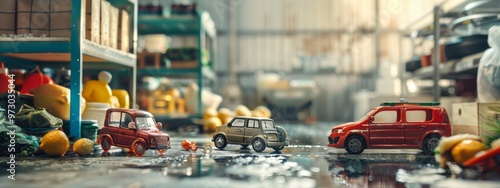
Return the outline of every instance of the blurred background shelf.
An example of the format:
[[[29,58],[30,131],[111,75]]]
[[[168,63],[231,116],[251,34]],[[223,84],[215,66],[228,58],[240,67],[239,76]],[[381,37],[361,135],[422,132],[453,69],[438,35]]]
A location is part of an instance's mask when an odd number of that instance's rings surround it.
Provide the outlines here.
[[[179,79],[190,80],[198,86],[197,99],[197,108],[194,112],[178,113],[158,113],[152,112],[157,120],[167,125],[167,129],[176,129],[179,124],[198,124],[202,130],[200,123],[192,120],[202,117],[203,106],[202,101],[202,91],[206,89],[211,89],[205,87],[212,87],[216,79],[216,76],[213,69],[213,64],[217,61],[213,59],[216,42],[216,32],[214,23],[207,12],[197,10],[192,13],[180,14],[173,14],[167,17],[154,14],[140,14],[138,17],[138,33],[142,36],[162,34],[170,38],[179,37],[194,37],[196,41],[196,47],[192,46],[185,49],[179,48],[175,49],[170,47],[164,52],[157,54],[153,54],[145,50],[141,52],[154,57],[157,62],[153,63],[149,62],[142,62],[137,72],[139,78],[152,77],[158,79],[167,78],[172,85],[166,87],[176,87],[182,94],[189,84],[176,82]],[[175,55],[180,55],[176,53],[186,53],[189,48],[189,55],[196,58],[183,63],[182,60],[168,59],[168,54],[170,50],[177,50]],[[158,100],[163,96],[156,96],[167,91],[159,88],[152,91],[146,91],[150,96]],[[144,61],[152,61],[144,57]],[[148,64],[154,64],[149,68]],[[139,79],[139,85],[142,80]]]

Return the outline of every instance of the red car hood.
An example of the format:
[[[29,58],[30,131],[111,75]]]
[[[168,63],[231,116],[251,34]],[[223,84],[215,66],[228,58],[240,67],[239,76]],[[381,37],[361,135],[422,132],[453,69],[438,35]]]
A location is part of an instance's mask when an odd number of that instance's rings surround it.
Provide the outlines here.
[[[143,130],[144,132],[150,135],[155,137],[160,136],[169,136],[168,134],[159,130]]]
[[[333,127],[334,128],[336,129],[343,128],[356,124],[356,122],[349,122],[341,124],[340,124]]]

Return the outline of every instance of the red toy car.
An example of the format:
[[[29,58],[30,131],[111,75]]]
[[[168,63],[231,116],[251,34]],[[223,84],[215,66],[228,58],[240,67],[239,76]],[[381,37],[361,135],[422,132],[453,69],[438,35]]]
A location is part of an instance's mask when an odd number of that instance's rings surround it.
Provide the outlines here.
[[[434,150],[442,136],[451,136],[451,127],[447,111],[438,102],[414,103],[408,103],[405,98],[400,102],[387,102],[369,112],[357,122],[352,122],[334,126],[328,139],[329,142],[328,147],[345,148],[348,153],[353,154],[360,154],[366,149],[421,149],[427,154],[433,154]]]
[[[143,156],[147,149],[158,149],[160,156],[166,150],[170,148],[170,136],[166,133],[162,132],[162,125],[160,122],[156,123],[153,115],[145,111],[133,109],[109,108],[106,113],[106,117],[104,126],[101,130],[97,142],[100,143],[101,147],[104,151],[110,150],[111,146],[116,146],[128,148],[137,156]]]

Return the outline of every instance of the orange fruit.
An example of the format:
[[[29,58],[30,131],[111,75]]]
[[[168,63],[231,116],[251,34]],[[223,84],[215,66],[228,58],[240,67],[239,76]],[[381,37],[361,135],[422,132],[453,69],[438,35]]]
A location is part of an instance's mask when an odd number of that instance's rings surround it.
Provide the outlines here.
[[[472,140],[468,139],[460,142],[453,147],[451,151],[452,156],[455,162],[460,163],[460,164],[473,157],[477,153],[486,149],[486,146],[481,142],[477,140]]]

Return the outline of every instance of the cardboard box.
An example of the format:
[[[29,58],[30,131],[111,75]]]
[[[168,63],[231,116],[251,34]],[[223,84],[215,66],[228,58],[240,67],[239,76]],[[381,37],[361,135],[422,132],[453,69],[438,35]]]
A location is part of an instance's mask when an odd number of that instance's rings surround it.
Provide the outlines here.
[[[101,4],[101,0],[85,0],[85,30],[86,28],[85,34],[85,38],[93,42],[100,43],[100,24]]]
[[[162,66],[163,58],[162,59],[163,54],[161,53],[151,53],[144,51],[140,53],[139,52],[137,59],[137,68],[153,67],[156,68],[164,67],[166,66]]]
[[[198,67],[198,62],[196,61],[171,61],[170,63],[170,67],[168,68],[175,69],[187,69],[194,68]]]
[[[6,35],[15,34],[16,32],[16,0],[3,0],[1,1],[0,2],[0,35]]]
[[[120,10],[119,16],[118,35],[118,48],[121,50],[126,52],[130,52],[130,24],[129,13],[125,10]]]
[[[487,137],[492,136],[492,134],[497,134],[498,129],[491,126],[492,125],[500,125],[500,102],[484,103],[472,102],[467,103],[458,103],[452,104],[452,132],[453,135],[460,134],[466,134],[466,133],[478,135],[485,141]]]
[[[110,47],[113,48],[117,49],[118,47],[118,37],[119,13],[119,9],[113,6],[110,6],[110,26],[109,37],[110,35],[109,41]]]
[[[110,36],[109,37],[110,23],[110,8],[111,4],[107,1],[105,0],[101,0],[101,7],[100,24],[101,22],[100,29],[100,43],[105,46],[110,46],[109,40]]]
[[[17,0],[17,28],[16,30],[17,34],[31,34],[37,37],[44,35],[48,37],[70,37],[71,31],[71,0]]]

